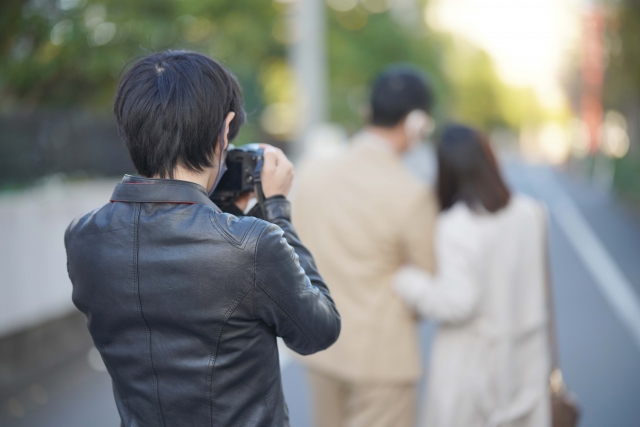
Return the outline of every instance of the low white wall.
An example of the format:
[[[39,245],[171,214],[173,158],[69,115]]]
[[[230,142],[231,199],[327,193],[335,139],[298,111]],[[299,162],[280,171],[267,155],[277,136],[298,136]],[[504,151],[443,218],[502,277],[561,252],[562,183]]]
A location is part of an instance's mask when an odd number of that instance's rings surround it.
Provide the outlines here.
[[[43,185],[23,191],[0,194],[0,337],[67,313],[74,309],[71,300],[71,287],[66,268],[66,256],[63,238],[67,225],[76,217],[108,203],[117,180],[107,180],[67,183],[51,178]]]

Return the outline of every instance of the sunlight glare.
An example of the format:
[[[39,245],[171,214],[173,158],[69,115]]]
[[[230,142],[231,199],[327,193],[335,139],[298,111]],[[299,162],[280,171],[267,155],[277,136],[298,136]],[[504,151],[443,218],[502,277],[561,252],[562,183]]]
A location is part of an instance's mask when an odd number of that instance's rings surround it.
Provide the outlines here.
[[[434,30],[454,32],[467,38],[488,52],[495,60],[500,76],[506,83],[517,86],[529,86],[534,88],[543,104],[549,108],[559,107],[564,101],[564,95],[559,83],[560,73],[571,48],[575,48],[579,32],[579,0],[432,0],[425,11],[425,20]]]

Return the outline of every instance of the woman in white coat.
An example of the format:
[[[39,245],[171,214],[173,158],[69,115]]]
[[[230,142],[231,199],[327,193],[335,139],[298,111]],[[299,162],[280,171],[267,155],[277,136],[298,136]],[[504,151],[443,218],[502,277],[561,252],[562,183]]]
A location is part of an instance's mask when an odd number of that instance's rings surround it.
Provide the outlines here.
[[[473,129],[458,125],[444,129],[438,149],[439,167],[437,189],[442,211],[438,221],[436,236],[436,248],[438,259],[438,273],[434,277],[410,265],[398,272],[394,285],[399,295],[422,316],[436,320],[439,325],[433,346],[422,426],[431,427],[548,427],[550,423],[550,402],[547,388],[550,365],[545,288],[546,228],[545,211],[536,201],[521,195],[511,195],[503,180],[486,138]]]

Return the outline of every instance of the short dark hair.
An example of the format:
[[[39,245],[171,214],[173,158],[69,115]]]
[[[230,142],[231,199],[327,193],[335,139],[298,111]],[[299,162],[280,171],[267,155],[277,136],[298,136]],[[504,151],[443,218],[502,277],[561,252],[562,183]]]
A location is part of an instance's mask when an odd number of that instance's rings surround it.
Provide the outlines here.
[[[433,103],[433,93],[431,85],[425,74],[413,67],[406,65],[392,65],[383,70],[373,83],[371,97],[371,114],[370,121],[373,125],[385,127],[392,127],[396,125],[413,110],[419,109],[431,114]]]
[[[496,212],[506,206],[510,199],[510,193],[502,177],[487,137],[478,131],[469,127],[461,125],[449,125],[443,131],[440,137],[437,150],[438,166],[437,191],[440,204],[442,210],[447,210],[459,201],[466,203],[469,207],[475,210],[482,207],[489,212]]]
[[[143,57],[124,74],[118,86],[114,106],[114,112],[119,132],[127,147],[137,172],[146,177],[158,176],[173,178],[174,169],[179,165],[197,173],[214,164],[213,156],[218,138],[221,134],[226,116],[232,111],[236,114],[229,126],[228,139],[235,139],[245,119],[241,89],[234,75],[218,62],[200,53],[185,51],[164,51]]]

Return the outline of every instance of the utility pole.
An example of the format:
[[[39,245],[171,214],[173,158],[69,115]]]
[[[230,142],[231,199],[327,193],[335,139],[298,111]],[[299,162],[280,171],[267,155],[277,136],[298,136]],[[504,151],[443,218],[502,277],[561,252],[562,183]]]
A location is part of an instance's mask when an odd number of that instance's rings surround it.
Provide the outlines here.
[[[290,5],[293,18],[290,22],[293,42],[289,50],[289,62],[295,76],[296,100],[299,123],[294,139],[295,143],[293,153],[297,157],[303,154],[306,148],[305,143],[314,129],[328,120],[328,84],[326,38],[326,6],[324,0],[293,0]]]

